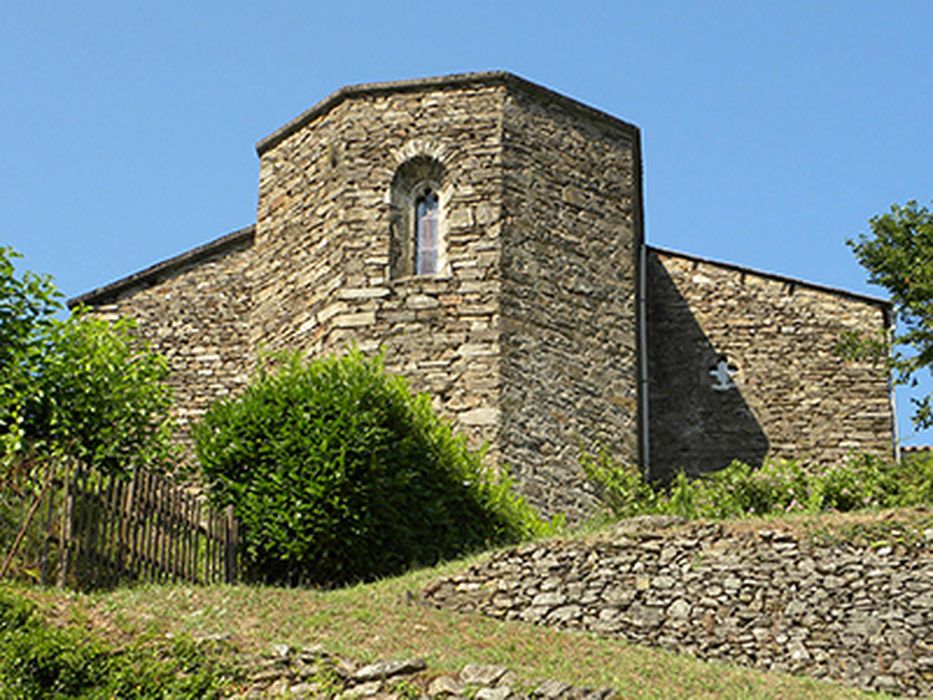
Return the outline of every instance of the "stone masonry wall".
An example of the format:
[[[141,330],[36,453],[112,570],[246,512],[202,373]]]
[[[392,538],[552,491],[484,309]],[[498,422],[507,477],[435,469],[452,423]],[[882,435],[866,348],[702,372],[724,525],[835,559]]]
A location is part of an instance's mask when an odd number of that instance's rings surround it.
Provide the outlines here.
[[[116,284],[111,293],[105,288],[93,293],[94,311],[106,319],[127,316],[138,320],[137,332],[151,343],[153,349],[165,357],[171,371],[169,382],[175,394],[174,416],[179,424],[181,441],[188,445],[190,424],[201,416],[213,401],[227,396],[247,383],[252,354],[248,336],[248,319],[251,305],[246,275],[251,262],[252,231],[244,229],[217,242],[165,262],[139,275],[140,283],[132,284],[133,277]]]
[[[500,160],[502,85],[468,81],[448,85],[429,82],[401,90],[357,91],[325,109],[284,139],[260,147],[261,164],[251,342],[273,348],[298,348],[314,354],[337,352],[353,341],[369,352],[384,348],[387,369],[407,375],[415,390],[431,392],[437,408],[476,441],[487,440],[497,448],[499,378],[498,243],[501,205]],[[393,178],[401,165],[415,157],[428,157],[442,164],[441,200],[447,264],[439,274],[392,279],[389,268],[390,240],[394,221],[390,203]]]
[[[626,460],[638,461],[637,341],[636,320],[636,256],[641,237],[637,218],[640,196],[637,129],[614,119],[590,113],[573,104],[521,90],[509,90],[504,110],[504,224],[502,242],[502,452],[525,493],[546,513],[565,513],[572,519],[590,514],[597,503],[578,466],[579,449],[602,445]]]
[[[825,463],[836,462],[853,449],[891,456],[892,409],[884,366],[842,359],[834,349],[844,329],[881,333],[885,328],[885,308],[883,303],[683,255],[650,249],[648,259],[648,366],[649,372],[650,462],[653,475],[664,478],[678,468],[693,473],[724,467],[735,457],[756,465],[767,455]],[[721,362],[722,374],[717,378],[710,374]]]
[[[670,517],[629,520],[596,541],[554,541],[501,551],[462,574],[432,582],[422,593],[426,603],[462,611],[476,611],[498,618],[587,631],[711,659],[717,659],[765,669],[803,674],[869,689],[924,696],[933,695],[933,521],[891,526],[891,539],[902,543],[877,547],[829,537],[822,541],[794,534],[782,524],[761,522],[744,528],[706,523],[686,524]]]

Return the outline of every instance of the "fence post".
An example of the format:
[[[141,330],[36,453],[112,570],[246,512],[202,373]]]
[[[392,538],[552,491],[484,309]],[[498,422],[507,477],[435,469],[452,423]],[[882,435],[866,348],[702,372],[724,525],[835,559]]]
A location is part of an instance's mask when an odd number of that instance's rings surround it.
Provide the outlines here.
[[[57,580],[57,587],[61,589],[65,588],[71,558],[72,536],[72,527],[74,504],[74,486],[72,482],[72,470],[73,464],[70,459],[65,461],[66,467],[63,477],[64,489],[62,515],[59,530],[60,559]]]
[[[50,487],[54,474],[54,466],[50,464],[48,468],[48,473],[46,479],[40,492],[34,499],[16,536],[0,569],[0,580],[5,577],[11,565],[16,553],[30,526],[37,510]]]
[[[50,501],[44,529],[47,545],[53,546],[57,535],[60,556],[54,567],[45,551],[42,555],[42,580],[54,577],[60,589],[71,583],[83,588],[117,584],[123,578],[148,581],[181,580],[197,583],[234,583],[239,580],[239,549],[238,526],[232,505],[218,511],[167,479],[139,468],[128,482],[111,475],[101,474],[71,458],[58,463],[44,485]],[[63,490],[61,514],[57,509],[59,483]],[[31,505],[37,514],[42,505],[41,495]],[[4,563],[0,551],[0,571]],[[53,524],[59,521],[57,534]]]
[[[57,481],[53,473],[53,479],[48,494],[48,503],[44,527],[42,527],[43,537],[42,551],[40,561],[40,584],[44,586],[48,584],[48,560],[50,540],[52,539],[52,524],[54,512],[54,505]]]
[[[225,509],[225,525],[224,529],[225,559],[225,583],[235,583],[237,576],[237,563],[236,558],[238,546],[238,537],[237,526],[234,514],[233,505],[228,505]]]

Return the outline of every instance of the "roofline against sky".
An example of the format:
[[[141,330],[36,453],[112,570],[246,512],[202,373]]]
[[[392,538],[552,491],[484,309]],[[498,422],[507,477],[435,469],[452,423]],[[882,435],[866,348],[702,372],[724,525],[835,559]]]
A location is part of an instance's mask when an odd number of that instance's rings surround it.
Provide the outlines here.
[[[329,111],[345,100],[357,96],[405,92],[480,84],[492,85],[497,84],[510,85],[583,113],[634,134],[638,135],[638,127],[615,116],[507,71],[476,72],[394,81],[356,84],[342,87],[321,100],[292,120],[259,141],[256,145],[256,151],[260,156],[299,130],[317,117]]]
[[[68,307],[73,308],[80,305],[91,305],[107,303],[115,299],[128,289],[138,286],[150,286],[160,278],[174,273],[185,267],[197,264],[209,257],[244,244],[251,245],[255,234],[255,225],[249,225],[201,245],[154,264],[142,270],[67,300]]]
[[[684,252],[651,245],[646,245],[649,252],[656,252],[661,254],[679,257],[700,263],[733,270],[742,273],[752,274],[759,277],[769,278],[773,280],[850,298],[854,300],[880,306],[889,311],[893,305],[890,300],[841,288],[805,280],[785,275],[728,262],[720,261]]]
[[[365,83],[341,87],[280,128],[258,142],[255,149],[259,155],[286,139],[314,119],[332,109],[343,101],[356,96],[382,94],[480,84],[491,85],[495,84],[510,85],[565,106],[628,132],[639,142],[637,127],[610,114],[509,72],[501,71],[474,72],[396,81]],[[252,224],[148,267],[142,270],[68,300],[68,307],[84,304],[107,303],[131,287],[152,284],[154,280],[245,242],[251,245],[255,235],[256,225]],[[892,306],[890,301],[877,297],[726,262],[722,262],[683,252],[648,245],[647,250],[689,259],[694,261],[818,290],[884,307],[887,316]]]

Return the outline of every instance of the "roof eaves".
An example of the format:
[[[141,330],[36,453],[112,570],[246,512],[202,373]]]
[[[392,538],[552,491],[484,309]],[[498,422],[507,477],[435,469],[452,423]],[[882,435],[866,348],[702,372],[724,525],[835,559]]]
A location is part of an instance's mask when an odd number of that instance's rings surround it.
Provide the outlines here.
[[[251,245],[255,234],[255,225],[250,225],[222,236],[214,240],[152,265],[142,270],[68,300],[67,304],[70,309],[80,305],[94,306],[111,302],[123,292],[134,287],[150,285],[158,279],[187,266],[195,264],[209,257],[241,245]]]

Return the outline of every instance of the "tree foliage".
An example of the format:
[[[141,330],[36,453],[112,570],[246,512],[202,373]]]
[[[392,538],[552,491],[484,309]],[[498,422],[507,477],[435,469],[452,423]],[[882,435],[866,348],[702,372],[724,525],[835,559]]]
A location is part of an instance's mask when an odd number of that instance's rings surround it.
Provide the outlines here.
[[[71,455],[108,471],[124,469],[135,463],[151,462],[170,454],[170,425],[168,414],[172,394],[165,383],[168,371],[164,360],[150,351],[144,342],[132,333],[132,324],[128,319],[110,323],[80,310],[63,319],[59,293],[50,277],[27,272],[18,275],[13,262],[19,256],[10,248],[0,247],[0,468],[0,476],[9,477],[12,468],[27,466],[53,455]]]
[[[45,336],[46,343],[40,371],[34,378],[37,392],[29,413],[31,442],[46,449],[55,446],[104,471],[120,471],[134,465],[156,465],[171,454],[171,423],[167,415],[173,398],[166,383],[168,368],[164,358],[148,350],[146,343],[133,333],[134,323],[126,317],[110,322],[78,310],[65,320],[51,324]]]
[[[847,241],[861,264],[869,273],[869,281],[884,287],[890,294],[895,310],[898,329],[894,339],[898,346],[893,357],[893,363],[899,381],[916,385],[916,375],[919,370],[933,368],[933,214],[915,201],[909,201],[905,206],[893,205],[890,212],[875,217],[870,220],[871,234],[862,234],[856,239]],[[933,395],[914,400],[916,408],[914,422],[919,428],[933,427]]]
[[[511,492],[508,480],[489,473],[482,463],[482,454],[468,449],[465,440],[434,414],[427,395],[412,396],[403,377],[387,375],[379,358],[369,360],[356,349],[346,355],[304,362],[297,354],[278,358],[278,368],[264,368],[241,396],[214,405],[194,431],[197,453],[218,505],[232,504],[243,529],[246,559],[255,577],[277,582],[334,585],[399,573],[412,566],[428,564],[495,543],[514,542],[544,530],[532,509]]]
[[[61,309],[60,294],[49,277],[27,272],[17,277],[14,261],[19,255],[10,248],[0,246],[0,454],[7,465],[11,456],[22,449],[27,396],[30,390],[30,378],[36,375],[42,356],[42,335],[52,323],[55,313]]]

